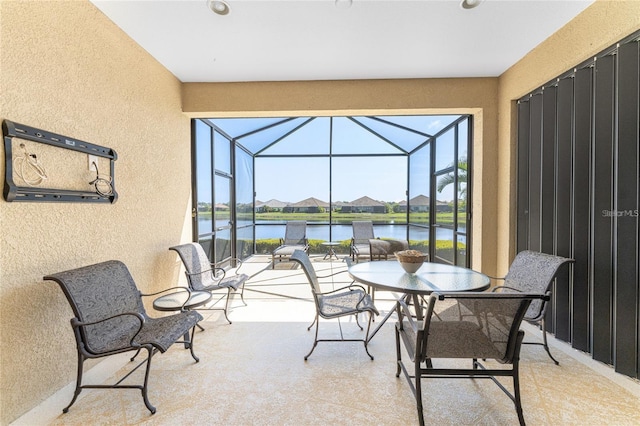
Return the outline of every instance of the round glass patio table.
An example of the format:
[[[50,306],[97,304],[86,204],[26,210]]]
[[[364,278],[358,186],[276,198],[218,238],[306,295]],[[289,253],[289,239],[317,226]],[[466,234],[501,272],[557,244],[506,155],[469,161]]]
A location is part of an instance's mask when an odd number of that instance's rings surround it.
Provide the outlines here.
[[[490,278],[481,273],[462,267],[444,264],[425,262],[415,274],[406,273],[397,260],[388,261],[376,261],[359,263],[351,266],[348,271],[350,276],[356,281],[373,287],[378,290],[391,291],[396,291],[408,294],[427,295],[433,292],[483,291],[490,287]]]
[[[185,290],[180,290],[175,292],[159,297],[153,301],[153,308],[159,311],[169,311],[188,310],[196,308],[205,304],[211,300],[212,294],[206,291],[193,291],[189,292]]]
[[[490,287],[490,281],[489,277],[481,273],[462,267],[444,264],[425,262],[416,273],[407,273],[396,259],[387,261],[375,261],[360,263],[351,266],[348,270],[349,275],[357,282],[370,286],[377,290],[399,292],[403,293],[402,299],[407,303],[412,303],[417,307],[420,303],[420,297],[436,292],[484,291]],[[368,337],[369,342],[393,313],[396,309],[391,309]],[[417,319],[422,319],[419,308],[416,312]]]

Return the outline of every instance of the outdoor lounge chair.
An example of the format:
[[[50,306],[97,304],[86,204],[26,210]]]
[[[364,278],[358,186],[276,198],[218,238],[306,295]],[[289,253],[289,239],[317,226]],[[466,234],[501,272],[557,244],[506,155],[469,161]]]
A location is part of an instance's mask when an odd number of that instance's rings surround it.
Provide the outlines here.
[[[306,237],[306,221],[289,221],[286,223],[285,238],[280,240],[280,244],[272,253],[272,269],[275,269],[276,257],[278,257],[278,261],[282,261],[283,256],[285,258],[291,257],[295,250],[300,250],[304,252],[308,252],[308,241]]]
[[[396,251],[401,251],[409,248],[407,241],[403,240],[380,239],[375,238],[372,221],[352,221],[353,236],[351,242],[351,254],[352,260],[356,261],[362,258],[370,260],[375,260],[388,259],[388,255],[392,254]]]
[[[219,290],[223,293],[213,304],[212,307],[204,308],[198,308],[198,310],[222,310],[227,321],[231,324],[228,314],[229,305],[232,294],[240,289],[240,296],[243,304],[246,306],[243,296],[245,283],[249,276],[238,271],[242,265],[242,260],[233,258],[232,261],[238,264],[233,275],[226,276],[227,271],[223,268],[211,264],[202,246],[198,243],[193,242],[171,247],[169,249],[177,252],[185,267],[185,273],[187,277],[188,285],[191,290],[202,291],[213,293]],[[224,308],[213,307],[213,306],[225,298]]]
[[[416,399],[419,424],[424,425],[422,390],[422,379],[433,378],[487,378],[493,380],[504,393],[514,402],[519,422],[524,426],[519,384],[519,354],[524,334],[519,328],[531,300],[549,299],[547,295],[533,294],[477,292],[460,292],[456,293],[431,294],[426,301],[426,305],[417,307],[421,319],[417,320],[405,302],[399,301],[398,314],[399,318],[395,328],[397,360],[396,378],[403,372]],[[434,365],[434,360],[439,359],[469,359],[471,368],[444,368]],[[513,394],[502,384],[496,380],[495,376],[511,376],[513,381]],[[479,360],[494,360],[512,368],[486,368]],[[411,362],[408,367],[402,359],[401,340]],[[435,313],[440,301],[447,307],[445,315]],[[458,312],[451,303],[458,304]]]
[[[309,326],[308,331],[315,323],[316,327],[314,342],[310,352],[303,358],[307,360],[319,342],[363,342],[366,353],[373,361],[374,357],[369,352],[367,347],[370,327],[373,315],[379,314],[373,302],[362,286],[352,284],[332,291],[322,292],[318,279],[307,253],[297,249],[291,256],[291,260],[300,264],[310,284],[316,308],[316,314],[314,322]],[[318,339],[319,318],[331,319],[354,315],[359,329],[363,330],[358,321],[358,315],[365,312],[369,314],[367,329],[364,339],[345,339],[340,327],[341,339]]]
[[[78,360],[76,386],[72,400],[63,410],[65,414],[76,400],[82,390],[86,388],[117,388],[140,389],[146,406],[153,415],[157,409],[149,403],[147,394],[150,369],[152,356],[158,351],[163,353],[181,337],[185,335],[184,343],[190,350],[195,362],[200,361],[193,352],[193,332],[198,321],[202,320],[202,316],[196,312],[184,310],[172,315],[155,318],[149,317],[145,311],[141,297],[153,294],[142,295],[138,290],[126,266],[121,262],[114,260],[46,276],[43,280],[52,280],[58,283],[63,291],[74,313],[71,323],[76,341]],[[88,359],[104,357],[129,351],[136,351],[132,361],[141,349],[147,350],[148,357],[122,378],[114,385],[82,385],[84,361]],[[146,370],[143,385],[123,385],[119,384],[146,362]],[[173,290],[167,289],[153,295]],[[190,329],[192,333],[189,339]]]
[[[491,291],[504,293],[511,292],[537,293],[551,295],[553,280],[563,264],[574,262],[572,259],[526,250],[517,254],[508,271],[507,275],[503,278],[491,278],[504,281],[503,285],[494,287]],[[543,343],[533,342],[524,342],[524,344],[533,344],[542,345],[551,359],[558,365],[559,363],[552,355],[548,347],[545,323],[545,316],[547,304],[547,300],[534,300],[525,314],[524,321],[540,326],[543,336]]]

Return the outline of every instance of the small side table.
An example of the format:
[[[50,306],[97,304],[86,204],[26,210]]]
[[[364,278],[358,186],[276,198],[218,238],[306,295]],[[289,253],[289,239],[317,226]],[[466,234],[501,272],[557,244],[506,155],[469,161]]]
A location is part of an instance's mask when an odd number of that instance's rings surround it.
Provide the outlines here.
[[[211,293],[206,291],[196,291],[178,290],[178,291],[161,296],[157,298],[153,301],[153,309],[160,311],[175,311],[190,310],[208,303],[213,297]],[[191,342],[188,331],[184,336],[184,347],[189,349]],[[202,331],[204,329],[198,324],[196,324]]]
[[[159,311],[173,311],[188,310],[196,308],[205,304],[211,300],[212,296],[211,292],[201,291],[195,291],[189,292],[185,290],[180,290],[175,292],[164,295],[157,298],[153,301],[153,308]]]
[[[339,259],[334,249],[334,247],[338,246],[342,243],[339,242],[327,241],[320,243],[323,245],[328,247],[328,251],[322,260],[326,260],[328,258],[331,260],[332,257],[335,257],[337,261]]]

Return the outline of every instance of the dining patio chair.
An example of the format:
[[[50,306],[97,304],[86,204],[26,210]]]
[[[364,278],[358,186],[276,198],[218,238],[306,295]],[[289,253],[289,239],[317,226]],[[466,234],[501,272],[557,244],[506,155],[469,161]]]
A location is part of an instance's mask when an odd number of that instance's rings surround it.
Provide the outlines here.
[[[419,424],[424,426],[422,379],[451,378],[491,379],[514,403],[519,423],[524,425],[519,382],[519,355],[524,333],[519,327],[532,300],[548,299],[549,295],[515,293],[467,292],[431,294],[424,305],[412,306],[420,311],[422,320],[417,320],[415,313],[403,300],[398,302],[398,321],[395,328],[397,361],[396,378],[403,372],[416,400]],[[453,302],[465,315],[436,316],[436,311],[440,302],[449,310]],[[513,382],[513,393],[495,378],[504,376],[511,377]],[[479,359],[494,361],[505,366],[486,367]],[[468,368],[458,368],[451,366],[460,364],[462,358],[472,362]],[[457,359],[446,363],[444,367],[434,365],[434,361],[440,359]],[[401,340],[410,360],[406,365],[402,359]]]
[[[308,253],[308,241],[306,235],[306,221],[288,221],[286,224],[285,235],[284,239],[280,239],[280,244],[272,253],[272,269],[275,269],[276,257],[280,263],[283,258],[290,258],[295,251],[300,250]]]
[[[152,356],[159,351],[164,353],[183,336],[182,342],[189,348],[194,361],[200,361],[193,351],[193,341],[195,326],[203,317],[195,311],[184,310],[172,315],[154,318],[148,316],[143,305],[142,296],[151,296],[177,289],[171,288],[152,294],[141,294],[126,266],[121,262],[114,260],[45,276],[43,279],[55,281],[62,289],[73,311],[71,322],[76,342],[77,354],[77,375],[75,391],[71,401],[62,411],[66,414],[84,388],[98,388],[137,389],[141,390],[144,403],[153,415],[157,409],[148,401],[148,385]],[[143,348],[147,351],[147,357],[113,385],[83,385],[83,369],[85,360],[105,357],[130,351],[136,351],[131,362]],[[120,384],[146,362],[146,369],[142,385],[126,385]],[[185,291],[189,290],[181,287]]]
[[[198,310],[222,310],[228,323],[232,323],[228,316],[229,305],[232,295],[240,290],[240,296],[242,303],[246,306],[243,296],[245,283],[249,276],[239,272],[243,262],[239,259],[234,258],[230,260],[238,265],[233,269],[234,273],[227,275],[228,271],[211,263],[202,246],[198,243],[193,242],[171,247],[169,249],[177,252],[184,266],[188,284],[190,289],[198,291],[206,291],[219,296],[210,307],[199,307]],[[216,304],[224,300],[224,307],[216,307]]]
[[[504,285],[499,285],[492,288],[493,292],[512,292],[535,293],[551,295],[554,279],[564,264],[574,262],[573,259],[526,250],[517,254],[505,277],[501,278],[490,277],[494,279],[504,281]],[[545,321],[546,310],[548,305],[547,300],[534,300],[530,305],[525,315],[524,320],[532,324],[539,326],[542,331],[543,342],[524,342],[524,344],[542,345],[555,364],[560,364],[552,355],[548,345]]]
[[[379,313],[369,295],[362,286],[353,284],[337,289],[323,292],[312,264],[307,254],[301,250],[295,250],[290,259],[300,264],[310,284],[315,305],[316,311],[314,322],[309,326],[308,331],[315,323],[315,334],[313,346],[304,359],[307,360],[314,350],[319,342],[363,342],[366,353],[373,361],[374,357],[368,352],[368,338],[373,315],[378,315]],[[340,339],[318,339],[319,319],[334,319],[354,315],[358,326],[362,332],[363,328],[359,323],[358,316],[362,313],[368,313],[369,317],[365,337],[361,339],[345,339],[340,324]]]

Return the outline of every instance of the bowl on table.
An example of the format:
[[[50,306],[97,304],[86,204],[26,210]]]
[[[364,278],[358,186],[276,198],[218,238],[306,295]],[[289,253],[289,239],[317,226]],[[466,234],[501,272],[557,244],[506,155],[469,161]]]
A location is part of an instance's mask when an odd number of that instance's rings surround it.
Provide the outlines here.
[[[404,270],[408,273],[416,273],[423,263],[427,259],[428,255],[416,250],[404,250],[393,253]]]

